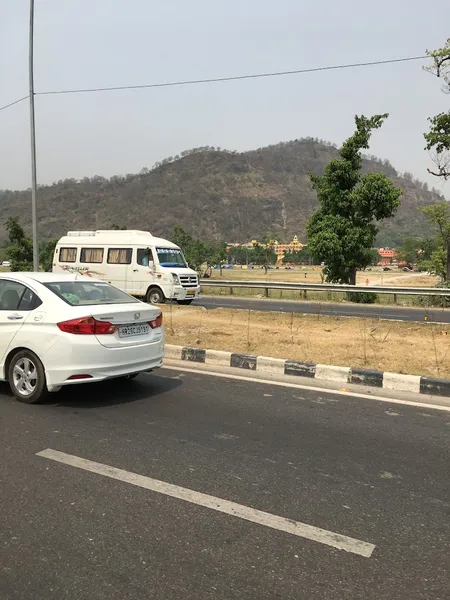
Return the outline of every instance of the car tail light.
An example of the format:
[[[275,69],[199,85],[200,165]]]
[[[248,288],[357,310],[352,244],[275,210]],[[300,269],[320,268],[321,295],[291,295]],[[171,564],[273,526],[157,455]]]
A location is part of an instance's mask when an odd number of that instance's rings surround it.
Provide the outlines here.
[[[118,326],[108,322],[99,321],[92,317],[84,317],[58,323],[58,328],[62,331],[66,333],[82,335],[102,335],[113,334],[118,328]]]
[[[163,316],[161,312],[155,319],[149,322],[150,327],[153,329],[162,327],[163,321]]]
[[[88,374],[80,374],[76,375],[73,375],[67,378],[67,381],[72,380],[81,380],[88,379],[92,378],[92,375]]]

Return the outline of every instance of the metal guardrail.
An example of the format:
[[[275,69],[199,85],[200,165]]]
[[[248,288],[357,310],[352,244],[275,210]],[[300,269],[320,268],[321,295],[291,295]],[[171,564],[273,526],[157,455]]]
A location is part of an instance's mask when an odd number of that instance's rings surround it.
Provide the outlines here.
[[[439,296],[450,297],[450,289],[444,288],[393,287],[382,286],[331,284],[317,284],[274,281],[276,282],[258,281],[220,280],[201,279],[199,284],[203,287],[222,288],[230,288],[231,292],[233,288],[263,289],[267,297],[270,290],[280,290],[299,291],[308,292],[339,292],[343,293],[350,292],[370,292],[378,294],[405,295],[428,296]]]

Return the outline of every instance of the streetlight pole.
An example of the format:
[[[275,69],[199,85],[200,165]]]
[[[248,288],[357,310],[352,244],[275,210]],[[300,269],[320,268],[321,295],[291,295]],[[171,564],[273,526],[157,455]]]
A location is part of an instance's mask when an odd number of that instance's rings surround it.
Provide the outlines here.
[[[37,228],[37,181],[36,158],[35,114],[35,107],[34,102],[35,98],[34,85],[34,0],[30,0],[30,13],[29,36],[29,90],[30,112],[30,131],[31,153],[31,169],[32,183],[31,187],[32,201],[32,230],[33,252],[33,271],[39,271],[39,254]]]

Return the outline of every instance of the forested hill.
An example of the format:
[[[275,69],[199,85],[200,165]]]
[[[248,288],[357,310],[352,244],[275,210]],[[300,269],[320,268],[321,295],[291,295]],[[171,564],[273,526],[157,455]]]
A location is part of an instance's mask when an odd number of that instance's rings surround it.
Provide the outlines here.
[[[141,173],[113,177],[109,179],[97,176],[80,180],[68,179],[49,186],[40,186],[38,201],[40,236],[58,237],[70,229],[92,229],[109,228],[112,224],[151,231],[154,235],[169,236],[174,226],[179,225],[188,232],[205,239],[219,238],[231,243],[260,238],[268,232],[281,241],[290,240],[295,233],[304,241],[306,222],[318,204],[307,173],[321,173],[326,163],[336,155],[336,148],[330,144],[310,137],[240,153],[206,147],[183,152],[181,156],[171,157],[156,165],[151,170],[143,169]],[[403,190],[402,204],[395,218],[383,224],[378,241],[380,245],[396,246],[405,234],[423,233],[425,221],[417,207],[440,201],[441,197],[409,174],[399,175],[389,162],[368,157],[364,165],[365,170],[384,172]],[[30,228],[30,191],[5,191],[0,191],[0,218],[2,222],[10,215],[18,215],[26,229]],[[4,237],[4,231],[0,227],[0,237]]]

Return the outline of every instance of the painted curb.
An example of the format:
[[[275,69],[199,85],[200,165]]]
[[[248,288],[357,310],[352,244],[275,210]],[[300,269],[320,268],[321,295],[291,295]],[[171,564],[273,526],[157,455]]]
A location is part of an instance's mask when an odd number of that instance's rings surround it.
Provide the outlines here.
[[[303,377],[343,384],[347,383],[390,390],[446,397],[450,397],[450,380],[385,372],[368,369],[346,367],[296,361],[215,350],[165,345],[165,358],[173,360],[191,362],[213,366],[228,367],[265,373],[272,375],[287,375],[295,377]]]

